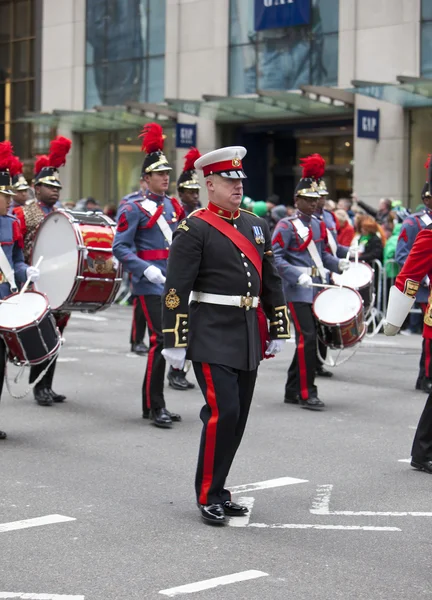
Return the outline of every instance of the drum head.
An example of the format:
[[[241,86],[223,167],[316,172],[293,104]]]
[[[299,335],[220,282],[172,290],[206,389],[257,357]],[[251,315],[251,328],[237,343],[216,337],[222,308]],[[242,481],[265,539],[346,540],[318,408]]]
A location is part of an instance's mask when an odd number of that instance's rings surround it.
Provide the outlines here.
[[[73,288],[77,274],[79,255],[74,227],[66,215],[59,211],[48,216],[41,224],[38,230],[32,254],[32,262],[34,266],[42,255],[43,260],[40,266],[40,278],[35,284],[35,289],[47,295],[52,310],[57,309],[63,305],[69,296]]]
[[[337,285],[341,284],[350,288],[359,289],[370,284],[373,281],[374,275],[373,269],[365,263],[361,262],[356,263],[352,262],[349,269],[340,274],[333,274],[333,280]]]
[[[8,329],[19,328],[29,324],[40,318],[48,308],[48,303],[46,298],[41,294],[33,292],[27,292],[21,295],[16,294],[9,297],[0,303],[0,327]]]
[[[358,292],[349,288],[344,287],[340,288],[332,288],[326,289],[318,294],[314,301],[313,309],[316,316],[319,321],[330,325],[341,324],[346,322],[355,317],[362,310],[362,300]]]

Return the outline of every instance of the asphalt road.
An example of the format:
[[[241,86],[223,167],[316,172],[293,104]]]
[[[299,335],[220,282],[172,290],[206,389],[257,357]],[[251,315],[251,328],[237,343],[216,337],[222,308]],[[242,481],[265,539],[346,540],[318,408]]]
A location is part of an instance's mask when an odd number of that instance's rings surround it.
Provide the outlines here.
[[[430,565],[432,534],[432,478],[399,461],[409,458],[412,437],[427,395],[413,390],[419,356],[420,336],[385,338],[381,335],[365,343],[351,360],[336,370],[333,380],[319,380],[320,397],[328,404],[325,413],[313,413],[282,403],[285,372],[295,347],[290,342],[282,355],[262,365],[248,427],[228,481],[232,487],[246,485],[233,498],[246,497],[253,508],[248,525],[237,527],[212,528],[201,523],[194,499],[193,480],[200,431],[199,412],[202,402],[199,390],[188,393],[166,390],[168,407],[181,413],[184,421],[169,431],[157,429],[142,420],[140,391],[146,358],[127,354],[131,309],[117,306],[95,316],[76,314],[68,327],[55,382],[55,390],[68,395],[67,403],[47,408],[37,406],[31,395],[16,401],[4,391],[0,411],[0,428],[8,431],[8,440],[0,443],[0,598],[27,596],[49,600],[57,595],[75,596],[89,600],[136,600],[175,597],[203,600],[259,599],[280,600],[394,600],[431,597]],[[191,593],[179,586],[233,575],[218,586]],[[23,524],[21,529],[3,524],[60,514],[70,520],[44,524],[34,520]],[[301,479],[268,483],[269,488],[251,490],[249,484],[282,478]],[[237,574],[256,570],[244,581]],[[13,389],[24,390],[24,380]]]

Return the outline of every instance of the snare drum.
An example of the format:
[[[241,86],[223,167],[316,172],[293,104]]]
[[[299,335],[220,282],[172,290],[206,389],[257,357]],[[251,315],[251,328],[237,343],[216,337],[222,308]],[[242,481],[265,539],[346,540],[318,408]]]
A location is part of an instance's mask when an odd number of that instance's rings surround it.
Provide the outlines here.
[[[313,312],[318,323],[318,335],[324,344],[334,349],[343,349],[354,345],[361,341],[366,332],[366,327],[364,323],[363,301],[360,295],[357,291],[347,287],[340,288],[329,288],[319,292],[314,301],[313,306]]]
[[[374,271],[369,265],[364,262],[352,262],[349,269],[341,274],[333,274],[332,278],[336,285],[341,285],[357,290],[362,298],[364,303],[365,313],[373,303],[374,295]]]
[[[109,307],[114,301],[122,281],[122,268],[114,257],[112,250],[115,231],[115,223],[103,214],[95,213],[75,213],[59,210],[48,215],[37,229],[32,255],[32,264],[36,264],[39,258],[43,255],[43,260],[40,266],[40,278],[35,284],[35,289],[46,294],[54,311],[61,310],[69,311],[78,310],[98,311]]]
[[[35,365],[43,362],[55,355],[59,351],[61,343],[60,335],[46,297],[38,292],[28,291],[21,295],[17,294],[9,296],[0,303],[0,334],[3,338],[8,349],[9,359],[17,363]]]

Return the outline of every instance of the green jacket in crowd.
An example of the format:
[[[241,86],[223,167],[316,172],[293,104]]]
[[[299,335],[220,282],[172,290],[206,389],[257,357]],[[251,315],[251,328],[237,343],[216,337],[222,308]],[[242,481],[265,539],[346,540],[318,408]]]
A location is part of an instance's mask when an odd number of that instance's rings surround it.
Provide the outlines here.
[[[398,238],[402,227],[402,223],[397,223],[394,227],[392,234],[389,239],[388,239],[384,248],[383,258],[387,277],[393,279],[398,275],[400,268],[398,264],[394,262],[387,264],[388,261],[395,259],[396,249]]]

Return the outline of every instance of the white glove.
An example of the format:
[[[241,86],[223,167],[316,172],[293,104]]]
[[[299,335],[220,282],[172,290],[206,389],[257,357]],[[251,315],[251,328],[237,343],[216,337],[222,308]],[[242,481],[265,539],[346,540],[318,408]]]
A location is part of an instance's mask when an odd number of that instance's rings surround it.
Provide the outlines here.
[[[34,266],[31,266],[27,268],[26,273],[26,278],[29,279],[29,277],[31,282],[35,282],[39,279],[40,275],[40,269]]]
[[[113,269],[116,270],[118,270],[119,265],[119,261],[114,255],[112,258]]]
[[[349,260],[347,259],[340,259],[338,265],[341,272],[345,271],[349,269],[351,264]]]
[[[349,252],[349,257],[354,258],[355,258],[355,256],[359,254],[359,247],[357,246],[353,246],[355,247],[350,247]]]
[[[166,280],[165,276],[164,276],[159,268],[153,265],[151,265],[144,271],[144,275],[151,283],[158,284],[164,284]]]
[[[182,348],[168,348],[162,350],[162,354],[167,362],[175,369],[183,369],[185,363],[186,355],[186,349]]]
[[[425,287],[429,288],[430,284],[430,280],[428,275],[426,275],[422,283]]]
[[[387,336],[394,336],[400,331],[400,327],[391,324],[386,321],[384,321],[383,328],[384,334]]]
[[[299,277],[297,282],[298,284],[299,285],[305,287],[309,287],[312,285],[313,281],[310,275],[306,274],[307,273],[302,273]]]
[[[271,340],[268,342],[268,346],[265,352],[265,356],[273,355],[277,354],[281,352],[285,343],[285,340],[281,340],[277,339],[275,340]]]

